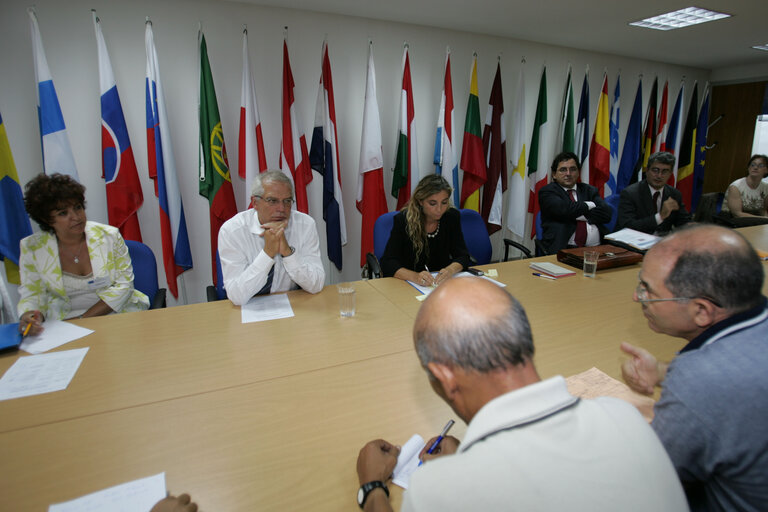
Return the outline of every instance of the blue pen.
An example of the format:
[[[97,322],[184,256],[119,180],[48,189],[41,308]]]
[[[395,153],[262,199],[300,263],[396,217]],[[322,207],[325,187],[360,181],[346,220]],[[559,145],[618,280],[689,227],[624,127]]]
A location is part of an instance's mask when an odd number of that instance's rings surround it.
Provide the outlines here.
[[[451,418],[447,423],[441,433],[435,441],[426,452],[428,454],[432,454],[438,446],[455,422]],[[423,464],[423,460],[419,460],[419,466]]]

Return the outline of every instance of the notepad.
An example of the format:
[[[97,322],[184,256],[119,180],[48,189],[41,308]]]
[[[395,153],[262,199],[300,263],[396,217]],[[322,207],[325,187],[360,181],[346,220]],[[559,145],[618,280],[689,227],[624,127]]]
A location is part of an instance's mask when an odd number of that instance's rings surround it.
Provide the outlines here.
[[[642,251],[646,251],[662,239],[655,235],[649,234],[628,228],[624,228],[616,232],[609,234],[604,237],[606,239]]]
[[[575,275],[575,273],[573,270],[562,267],[552,263],[546,262],[533,262],[528,266],[538,272],[545,274],[552,277],[557,278]]]
[[[109,511],[132,512],[145,512],[150,510],[154,504],[166,496],[165,472],[153,476],[125,483],[84,496],[68,502],[54,504],[49,507],[48,512],[96,512]]]
[[[397,485],[405,489],[409,488],[408,487],[411,475],[419,468],[419,454],[426,444],[423,438],[419,434],[414,434],[402,447],[393,474],[392,482]]]

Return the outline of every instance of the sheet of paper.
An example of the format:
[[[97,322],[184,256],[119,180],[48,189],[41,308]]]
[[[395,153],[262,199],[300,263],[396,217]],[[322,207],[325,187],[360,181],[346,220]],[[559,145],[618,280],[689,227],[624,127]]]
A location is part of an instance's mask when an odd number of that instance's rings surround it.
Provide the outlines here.
[[[657,243],[661,238],[657,236],[628,228],[623,229],[605,236],[606,241],[607,240],[617,241],[631,246],[640,250],[647,250]]]
[[[247,323],[293,317],[294,313],[287,295],[285,294],[275,294],[256,297],[252,298],[249,302],[241,307],[241,323]]]
[[[489,277],[488,273],[485,274],[481,276],[476,276],[485,279],[500,287],[506,287],[506,284],[500,282],[496,280]],[[468,272],[464,271],[456,274],[455,277],[464,277],[468,276],[472,277],[474,275]],[[498,275],[497,272],[496,275]]]
[[[88,335],[94,332],[93,330],[84,328],[68,322],[67,321],[45,321],[43,324],[44,331],[39,334],[32,336],[27,336],[20,346],[20,349],[32,354],[39,354]]]
[[[422,295],[426,296],[430,294],[436,287],[431,285],[421,285],[409,280],[405,281],[418,290]],[[437,276],[438,272],[432,272],[431,274],[434,279]]]
[[[415,297],[418,301],[424,301],[429,294],[436,289],[436,286],[423,286],[418,284],[411,281],[405,281],[419,291],[421,294]],[[500,287],[506,287],[506,285],[487,276],[483,275],[484,276],[478,276],[491,282],[495,284]],[[455,274],[455,277],[464,277],[468,276],[472,277],[474,274],[464,271]],[[436,272],[432,273],[433,277],[438,276]]]
[[[52,392],[66,389],[82,362],[88,350],[88,346],[83,348],[30,356],[20,357],[6,372],[0,379],[0,400],[4,400]]]
[[[419,434],[414,434],[401,448],[400,454],[398,457],[398,461],[393,472],[393,483],[407,490],[409,484],[410,478],[419,466],[419,454],[426,444],[423,438]]]
[[[116,512],[149,512],[153,505],[166,496],[165,472],[153,476],[129,482],[89,494],[68,502],[50,505],[48,512],[101,512],[105,511]]]
[[[636,407],[649,423],[653,418],[653,407],[655,402],[652,398],[634,392],[624,383],[613,378],[596,368],[593,367],[586,371],[566,378],[566,382],[569,392],[575,396],[588,399],[604,396],[610,396],[624,400]]]

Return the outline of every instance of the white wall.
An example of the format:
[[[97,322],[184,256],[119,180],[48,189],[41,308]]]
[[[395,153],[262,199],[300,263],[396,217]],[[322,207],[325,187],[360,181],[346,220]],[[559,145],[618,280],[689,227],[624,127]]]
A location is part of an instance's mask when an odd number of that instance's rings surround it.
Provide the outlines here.
[[[421,176],[433,171],[432,158],[435,125],[440,98],[446,45],[451,46],[456,123],[459,133],[464,124],[471,56],[477,51],[481,114],[484,118],[497,58],[501,56],[508,140],[511,136],[512,108],[522,56],[526,58],[527,139],[531,131],[542,65],[547,65],[549,119],[558,119],[568,63],[574,67],[575,94],[578,99],[585,68],[590,67],[591,120],[593,124],[604,69],[608,71],[611,96],[618,71],[622,77],[622,142],[640,73],[644,76],[644,103],[654,76],[670,81],[671,104],[684,75],[689,91],[695,79],[702,83],[708,79],[708,71],[514,40],[426,27],[225,2],[198,0],[71,1],[37,0],[36,5],[41,33],[81,178],[87,189],[88,217],[106,223],[106,202],[100,162],[100,119],[96,46],[90,8],[96,8],[109,50],[146,201],[138,213],[144,240],[161,260],[157,202],[147,173],[144,94],[145,59],[144,38],[145,16],[152,17],[181,187],[195,268],[183,274],[190,302],[205,301],[204,288],[211,280],[207,199],[198,195],[198,143],[197,98],[198,93],[197,26],[202,21],[214,76],[231,170],[236,169],[241,73],[242,27],[246,24],[269,166],[277,168],[279,147],[283,26],[288,26],[288,43],[295,82],[298,113],[309,144],[320,70],[320,55],[323,38],[327,36],[335,87],[342,181],[349,242],[345,247],[343,273],[330,266],[328,282],[359,279],[360,230],[361,218],[355,207],[368,38],[373,39],[385,161],[385,189],[389,190],[394,154],[403,42],[409,43],[413,79]],[[42,169],[29,24],[26,10],[29,2],[6,0],[0,6],[0,106],[22,185]],[[321,178],[316,174],[309,188],[310,212],[317,222],[324,255],[325,247]],[[240,210],[245,207],[243,184],[234,171],[233,183]],[[500,254],[500,233],[493,236],[497,258]],[[558,125],[553,121],[552,141]],[[161,285],[166,280],[160,268]]]

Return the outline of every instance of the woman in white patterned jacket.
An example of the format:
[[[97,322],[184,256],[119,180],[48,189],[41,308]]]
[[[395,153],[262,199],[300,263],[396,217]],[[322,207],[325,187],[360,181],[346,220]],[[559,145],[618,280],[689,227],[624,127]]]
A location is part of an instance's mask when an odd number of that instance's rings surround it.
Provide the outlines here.
[[[130,257],[126,245],[117,228],[103,224],[87,221],[85,211],[85,187],[67,175],[55,174],[48,176],[40,174],[25,185],[25,207],[31,218],[38,223],[42,231],[24,238],[20,244],[20,299],[17,310],[20,315],[19,328],[23,333],[31,322],[29,333],[36,334],[42,330],[42,322],[46,319],[54,320],[105,315],[114,312],[136,311],[148,309],[148,297],[133,288],[134,275]]]

